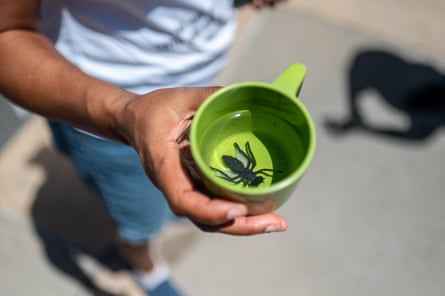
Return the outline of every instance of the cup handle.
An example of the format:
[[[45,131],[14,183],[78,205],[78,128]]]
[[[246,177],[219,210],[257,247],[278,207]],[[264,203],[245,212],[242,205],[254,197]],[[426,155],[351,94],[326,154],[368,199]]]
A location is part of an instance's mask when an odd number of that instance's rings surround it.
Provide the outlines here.
[[[276,86],[287,94],[292,97],[298,98],[305,76],[306,72],[306,68],[303,64],[297,63],[292,65],[279,75],[273,83]]]

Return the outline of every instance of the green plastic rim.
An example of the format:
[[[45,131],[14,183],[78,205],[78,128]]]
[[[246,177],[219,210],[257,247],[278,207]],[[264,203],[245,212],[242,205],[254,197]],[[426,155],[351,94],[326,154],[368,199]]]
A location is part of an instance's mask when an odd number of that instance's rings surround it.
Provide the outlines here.
[[[304,174],[308,168],[314,156],[316,145],[316,132],[314,123],[307,109],[301,101],[295,97],[292,101],[299,108],[305,119],[308,127],[309,141],[306,153],[298,169],[283,179],[266,187],[261,188],[251,187],[236,187],[224,180],[215,176],[214,172],[204,160],[199,150],[198,132],[198,128],[202,114],[206,111],[207,107],[223,93],[233,91],[234,89],[248,87],[259,87],[268,89],[279,93],[284,96],[289,97],[287,92],[271,84],[260,82],[243,82],[231,85],[222,88],[214,93],[200,106],[195,114],[191,125],[190,134],[190,142],[192,155],[201,173],[209,180],[225,190],[233,192],[237,194],[252,196],[258,196],[271,194],[282,190],[296,183]]]

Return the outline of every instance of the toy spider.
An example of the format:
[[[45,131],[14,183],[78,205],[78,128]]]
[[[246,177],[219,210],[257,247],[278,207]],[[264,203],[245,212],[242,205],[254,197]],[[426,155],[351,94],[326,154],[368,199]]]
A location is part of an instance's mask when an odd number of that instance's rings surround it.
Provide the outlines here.
[[[249,142],[246,142],[245,147],[245,151],[242,150],[236,142],[233,144],[236,152],[236,158],[228,155],[223,155],[222,159],[224,163],[230,170],[228,171],[224,171],[211,167],[215,171],[217,176],[238,185],[241,181],[244,186],[257,186],[264,181],[264,177],[258,175],[261,174],[268,177],[272,177],[274,172],[282,172],[279,170],[265,168],[258,170],[254,171],[256,164],[256,160],[251,150]]]

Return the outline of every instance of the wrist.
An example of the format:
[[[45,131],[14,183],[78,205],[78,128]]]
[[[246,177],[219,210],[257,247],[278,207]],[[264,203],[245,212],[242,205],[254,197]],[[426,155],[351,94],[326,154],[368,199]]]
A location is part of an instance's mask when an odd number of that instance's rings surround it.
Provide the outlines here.
[[[114,100],[110,100],[108,108],[110,113],[112,120],[111,124],[113,133],[115,134],[115,138],[122,142],[130,145],[134,145],[134,139],[133,134],[134,126],[136,121],[135,116],[136,102],[139,95],[132,93],[128,92],[124,92],[118,97]]]
[[[109,85],[104,85],[103,88],[95,88],[92,94],[87,94],[87,109],[86,111],[93,124],[92,131],[96,130],[99,134],[111,139],[119,141],[128,144],[129,140],[126,131],[125,123],[122,119],[122,113],[124,115],[127,104],[134,99],[137,95],[122,89],[113,86],[111,90]]]

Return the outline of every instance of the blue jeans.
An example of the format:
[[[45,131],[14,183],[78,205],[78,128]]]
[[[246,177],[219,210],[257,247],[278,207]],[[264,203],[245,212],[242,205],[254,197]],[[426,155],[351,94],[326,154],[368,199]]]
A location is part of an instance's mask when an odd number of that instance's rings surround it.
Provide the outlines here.
[[[173,215],[163,195],[151,182],[146,175],[136,152],[132,147],[116,142],[86,134],[64,124],[54,122],[50,122],[51,129],[57,148],[72,159],[83,182],[99,196],[117,226],[118,236],[127,243],[137,245],[147,241],[160,232],[164,225]]]

